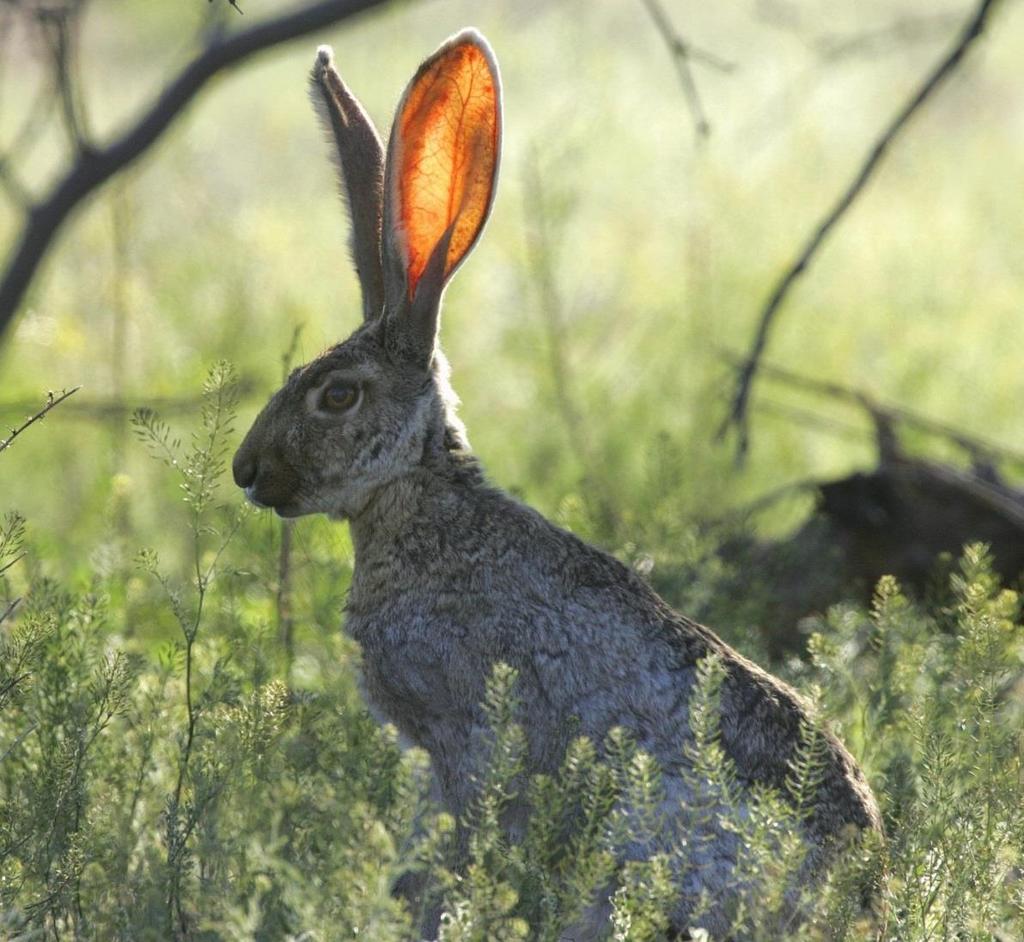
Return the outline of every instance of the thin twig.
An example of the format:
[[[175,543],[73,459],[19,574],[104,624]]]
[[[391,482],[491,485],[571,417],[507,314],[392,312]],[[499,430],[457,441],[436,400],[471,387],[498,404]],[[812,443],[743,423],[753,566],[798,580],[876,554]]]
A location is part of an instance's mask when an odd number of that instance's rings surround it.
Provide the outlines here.
[[[13,3],[5,6],[0,6],[0,111],[3,111],[5,86],[4,82],[5,72],[3,66],[10,58],[7,51],[8,44],[14,33],[14,8]]]
[[[286,382],[293,367],[292,366],[299,352],[299,347],[304,324],[299,323],[294,326],[288,346],[282,354],[281,359],[282,370],[281,379],[282,383]]]
[[[195,57],[164,89],[133,125],[107,146],[81,153],[76,162],[54,186],[47,197],[30,211],[20,238],[8,257],[0,283],[0,336],[11,322],[47,249],[70,214],[89,194],[138,157],[157,140],[213,76],[266,49],[322,29],[383,3],[386,0],[320,0],[302,8],[273,17],[210,45]]]
[[[290,682],[294,655],[294,621],[292,603],[293,565],[293,532],[294,520],[280,519],[281,539],[278,558],[278,575],[275,599],[278,631],[278,635],[285,656],[285,677]],[[304,325],[300,323],[294,326],[290,341],[281,358],[281,375],[282,383],[286,381],[296,358]]]
[[[61,108],[62,121],[73,152],[79,153],[90,148],[85,123],[84,111],[80,97],[80,83],[75,80],[77,57],[78,22],[77,15],[81,9],[81,5],[62,7],[40,13],[42,31],[50,49],[55,89]]]
[[[37,729],[37,723],[33,723],[20,734],[16,738],[0,757],[0,763],[7,759],[16,748],[30,735]]]
[[[875,56],[904,49],[911,44],[943,39],[961,22],[962,12],[944,11],[896,15],[888,24],[848,33],[831,32],[815,33],[801,16],[802,9],[795,6],[784,8],[777,5],[758,3],[756,11],[758,19],[766,25],[795,38],[822,62],[845,59],[860,56]]]
[[[949,441],[973,458],[981,455],[1011,462],[1018,465],[1024,465],[1024,452],[966,433],[955,427],[905,407],[881,403],[865,392],[833,381],[816,379],[770,363],[762,363],[759,368],[765,377],[777,380],[791,387],[804,390],[856,405],[872,414],[877,414],[891,421]],[[730,353],[722,353],[725,358],[738,368],[745,362]]]
[[[33,99],[25,110],[25,116],[17,130],[12,135],[4,159],[8,162],[20,155],[22,151],[32,146],[43,132],[54,107],[54,100],[47,83],[42,82],[36,90]]]
[[[7,620],[15,610],[21,601],[20,597],[10,602],[4,611],[0,615],[0,624]],[[18,557],[19,560],[22,557]]]
[[[732,425],[737,429],[737,462],[743,462],[749,447],[749,426],[748,407],[751,388],[775,318],[794,283],[807,268],[831,231],[861,193],[880,163],[886,151],[916,112],[955,69],[972,43],[981,35],[996,0],[980,0],[953,47],[930,73],[876,141],[855,177],[819,224],[794,262],[784,271],[763,308],[749,355],[740,369],[730,410],[716,436],[720,441]]]
[[[665,42],[672,56],[694,123],[696,132],[699,138],[706,138],[710,132],[710,125],[697,88],[691,65],[694,60],[723,72],[731,72],[734,68],[734,64],[694,45],[682,37],[675,29],[659,0],[642,0],[656,28]]]
[[[31,197],[27,188],[7,160],[0,158],[0,183],[8,198],[17,210],[26,211],[31,204]]]
[[[124,391],[127,356],[127,342],[131,303],[127,287],[129,280],[131,232],[131,216],[127,193],[128,187],[122,183],[114,186],[109,202],[111,229],[111,257],[113,276],[110,280],[111,343],[110,356],[112,400],[124,405]],[[127,413],[122,413],[118,421],[112,422],[113,444],[111,451],[111,469],[116,472],[122,469],[128,428]],[[115,523],[120,530],[126,522],[126,507],[121,503]]]
[[[60,414],[98,421],[114,421],[129,417],[140,409],[144,409],[165,415],[190,414],[204,401],[201,395],[186,394],[181,396],[157,397],[133,400],[130,396],[88,399],[80,397],[75,401],[67,404]],[[36,402],[29,400],[0,402],[0,415],[23,414],[36,406]],[[240,398],[246,399],[265,392],[264,387],[253,379],[244,378],[238,384]]]
[[[275,600],[279,639],[285,656],[285,676],[290,682],[292,665],[294,661],[294,620],[292,612],[292,537],[294,521],[282,519],[281,524],[281,539],[278,560],[278,576]]]
[[[946,12],[899,17],[884,27],[871,29],[851,34],[827,34],[814,40],[813,47],[823,63],[863,56],[876,56],[902,50],[914,43],[931,42],[945,37],[959,22],[959,16]]]
[[[795,494],[814,495],[821,486],[821,481],[811,478],[793,481],[776,487],[745,504],[730,510],[718,518],[708,522],[721,525],[728,524],[738,521],[744,521],[766,509]]]
[[[524,203],[527,231],[528,268],[537,293],[537,301],[545,332],[546,351],[556,409],[565,429],[567,439],[584,471],[602,526],[609,532],[615,532],[618,526],[618,517],[614,501],[601,476],[594,473],[599,462],[592,439],[588,435],[583,411],[579,405],[566,341],[565,305],[558,283],[557,247],[561,241],[552,229],[553,213],[536,150],[531,148],[524,163]]]
[[[42,82],[25,112],[25,117],[19,127],[12,136],[5,152],[0,155],[0,179],[9,197],[19,210],[29,210],[33,202],[32,194],[15,169],[15,163],[20,154],[34,144],[45,127],[53,107],[53,98],[46,84]]]
[[[524,196],[527,231],[528,266],[537,292],[538,306],[545,331],[549,370],[555,402],[569,440],[578,460],[585,466],[589,466],[592,453],[581,411],[576,400],[571,367],[568,360],[565,341],[564,305],[555,274],[557,270],[555,243],[550,232],[551,210],[536,152],[530,150],[524,163]]]
[[[869,441],[873,436],[866,429],[851,422],[846,422],[821,415],[814,411],[789,404],[765,399],[761,396],[755,406],[757,411],[776,415],[800,425],[825,432],[836,437],[851,441]]]
[[[52,392],[47,393],[47,401],[44,407],[29,417],[18,427],[11,429],[10,435],[0,442],[0,452],[6,450],[18,436],[34,423],[43,419],[51,410],[77,392],[81,387],[77,386],[69,390],[62,391],[59,395]]]
[[[0,575],[2,575],[23,559],[27,554],[24,552],[20,552],[1,566],[0,567]],[[3,616],[5,619],[10,613],[10,609]],[[4,619],[0,618],[0,623]]]
[[[53,107],[53,98],[44,82],[36,92],[34,98],[25,111],[25,117],[17,131],[13,135],[5,151],[0,157],[0,179],[12,201],[20,210],[28,210],[33,202],[30,190],[21,180],[14,168],[17,159],[21,153],[33,145],[45,127]]]

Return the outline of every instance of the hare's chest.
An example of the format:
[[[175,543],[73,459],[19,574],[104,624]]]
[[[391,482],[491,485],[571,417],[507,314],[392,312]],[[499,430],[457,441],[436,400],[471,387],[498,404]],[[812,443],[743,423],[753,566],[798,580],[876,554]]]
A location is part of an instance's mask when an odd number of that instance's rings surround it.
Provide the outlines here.
[[[421,612],[402,612],[383,610],[373,616],[350,618],[348,628],[362,647],[362,682],[364,695],[370,708],[379,719],[391,722],[414,743],[432,750],[436,741],[464,741],[478,720],[484,692],[485,667],[474,651],[458,641],[454,626],[437,623]]]
[[[469,797],[468,788],[477,776],[487,748],[487,725],[480,705],[484,698],[483,668],[457,647],[436,641],[437,632],[425,638],[412,626],[374,620],[370,623],[356,625],[353,633],[362,643],[361,681],[364,697],[371,712],[379,721],[395,724],[404,746],[414,745],[424,749],[430,754],[438,786],[447,805],[460,814]]]

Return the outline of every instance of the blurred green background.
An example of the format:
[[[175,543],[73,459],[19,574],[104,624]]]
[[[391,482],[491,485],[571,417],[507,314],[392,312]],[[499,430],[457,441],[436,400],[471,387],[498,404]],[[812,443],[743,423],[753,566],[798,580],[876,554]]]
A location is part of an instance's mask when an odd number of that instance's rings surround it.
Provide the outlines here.
[[[862,428],[865,436],[837,436],[762,408],[795,396],[764,381],[755,390],[752,451],[745,470],[734,470],[732,448],[713,442],[734,378],[719,351],[746,351],[761,305],[778,274],[859,165],[872,140],[954,37],[968,10],[953,4],[870,2],[665,4],[681,34],[734,66],[731,71],[692,66],[712,133],[699,141],[670,54],[640,0],[427,0],[390,4],[318,35],[270,51],[217,80],[142,160],[97,193],[62,232],[0,352],[0,421],[14,426],[47,389],[82,384],[82,391],[16,443],[0,465],[1,504],[24,513],[49,565],[83,575],[114,555],[151,544],[173,554],[178,538],[163,525],[173,485],[130,434],[127,417],[103,404],[155,405],[184,430],[194,427],[194,397],[210,364],[223,357],[237,365],[246,389],[237,435],[280,380],[285,352],[307,360],[356,326],[360,305],[346,250],[347,228],[326,146],[307,99],[306,75],[318,42],[332,43],[341,73],[385,132],[398,95],[419,61],[450,33],[471,23],[487,34],[500,60],[505,88],[505,151],[497,201],[486,235],[447,293],[442,333],[470,437],[494,481],[618,551],[627,541],[643,551],[651,529],[713,517],[793,480],[833,476],[874,463],[874,450],[865,416],[811,401],[825,416]],[[916,118],[784,308],[768,349],[772,363],[851,385],[1011,446],[1021,435],[1024,261],[1024,5],[1006,2],[961,69]],[[80,65],[92,128],[103,141],[139,111],[189,55],[210,8],[203,0],[170,4],[92,3],[84,24]],[[0,63],[0,143],[20,125],[45,71],[31,44],[12,37]],[[20,165],[28,184],[41,193],[69,155],[54,121]],[[808,512],[807,499],[794,499],[755,519],[764,533],[784,532]],[[574,508],[592,491],[615,518],[610,528],[574,519]],[[224,5],[224,22],[238,29],[279,10],[266,0],[245,0],[243,18]],[[11,245],[21,219],[8,202],[0,208],[0,245]],[[343,553],[343,527],[302,520],[295,536],[328,526]]]
[[[838,582],[839,530],[816,529],[811,491],[786,486],[876,468],[878,448],[865,410],[761,377],[754,389],[751,454],[738,469],[733,440],[715,441],[736,378],[722,351],[746,354],[764,299],[897,111],[952,44],[972,9],[959,3],[762,0],[710,5],[661,0],[679,33],[732,68],[691,63],[711,135],[700,138],[670,53],[643,0],[424,0],[391,4],[253,59],[215,80],[147,154],[82,205],[56,241],[0,348],[0,429],[15,426],[44,403],[47,389],[83,387],[0,455],[0,937],[151,939],[410,938],[413,917],[390,895],[393,883],[424,863],[452,912],[479,922],[473,939],[519,938],[571,914],[537,883],[535,848],[510,869],[498,828],[475,827],[486,866],[468,882],[445,870],[441,818],[426,819],[426,760],[366,714],[356,682],[357,646],[338,629],[353,562],[346,525],[309,517],[286,527],[272,514],[247,511],[228,474],[208,484],[287,369],[349,334],[361,309],[329,147],[308,100],[307,77],[318,43],[331,42],[340,72],[386,134],[392,109],[416,65],[453,31],[475,24],[495,46],[505,85],[505,150],[496,204],[484,237],[447,292],[441,332],[472,443],[494,481],[637,568],[666,599],[808,694],[862,765],[882,805],[889,841],[882,898],[892,939],[1022,938],[1021,607],[977,547],[923,589],[920,609],[884,579],[870,611],[834,604],[872,589]],[[1020,447],[1024,336],[1024,3],[999,0],[984,36],[889,150],[878,172],[787,300],[770,340],[767,360],[802,375],[851,387],[1013,449]],[[175,0],[89,0],[82,25],[79,71],[92,136],[106,143],[137,115],[192,56],[211,22],[238,31],[282,11],[268,0]],[[0,185],[10,141],[37,114],[39,135],[17,155],[16,172],[39,198],[73,159],[50,93],[47,56],[19,26],[22,12],[79,0],[0,0]],[[553,828],[539,831],[552,886],[574,905],[589,894],[573,882],[593,859]],[[222,444],[200,392],[226,359],[240,376],[239,417]],[[153,407],[181,442],[176,473],[140,438],[130,415]],[[964,466],[952,442],[903,429],[910,453]],[[0,186],[0,251],[13,245],[24,219]],[[867,938],[867,928],[818,920],[819,938]],[[750,815],[762,833],[793,834],[793,817]],[[814,902],[819,917],[853,900],[839,884]],[[795,531],[807,537],[790,559],[760,552]],[[637,888],[657,908],[652,871],[636,871]],[[884,521],[867,536],[914,534]],[[950,491],[928,491],[919,520]],[[755,920],[763,920],[766,894],[755,881]]]

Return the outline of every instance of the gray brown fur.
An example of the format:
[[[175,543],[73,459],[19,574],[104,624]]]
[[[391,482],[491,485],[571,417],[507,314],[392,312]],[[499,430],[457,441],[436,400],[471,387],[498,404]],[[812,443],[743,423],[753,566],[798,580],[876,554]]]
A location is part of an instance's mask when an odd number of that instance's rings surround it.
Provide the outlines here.
[[[355,548],[355,568],[347,605],[347,629],[362,647],[365,688],[370,707],[430,754],[443,802],[457,817],[468,807],[487,732],[481,705],[486,680],[499,660],[516,667],[532,772],[556,770],[571,736],[584,732],[599,743],[614,726],[624,726],[660,761],[673,815],[685,834],[693,795],[685,775],[685,745],[691,740],[688,705],[699,660],[711,652],[721,656],[727,671],[721,698],[721,740],[743,784],[783,785],[808,707],[792,689],[746,660],[706,628],[671,610],[637,574],[603,551],[588,545],[487,483],[456,417],[445,362],[434,340],[444,282],[429,271],[412,301],[391,285],[385,309],[372,313],[350,338],[292,375],[259,416],[234,459],[235,478],[252,500],[287,517],[319,512],[349,521]],[[827,734],[827,769],[806,830],[814,858],[823,860],[845,832],[880,828],[877,806],[855,761],[835,738]],[[724,831],[711,831],[695,842],[696,867],[683,883],[677,919],[681,927],[702,888],[722,904],[704,923],[713,934],[722,929],[737,841]],[[359,386],[359,404],[339,418],[319,408],[325,387]],[[380,272],[392,280],[402,267],[385,232]],[[580,928],[576,939],[599,937],[594,926]],[[449,42],[484,42],[469,32]]]

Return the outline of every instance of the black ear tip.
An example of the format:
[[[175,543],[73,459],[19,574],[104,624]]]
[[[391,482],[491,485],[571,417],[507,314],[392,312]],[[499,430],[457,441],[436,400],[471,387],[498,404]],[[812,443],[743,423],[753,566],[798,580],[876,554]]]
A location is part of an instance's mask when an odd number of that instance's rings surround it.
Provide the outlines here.
[[[332,66],[334,60],[332,46],[324,44],[318,47],[316,63],[319,68],[326,68]]]

